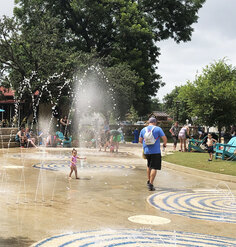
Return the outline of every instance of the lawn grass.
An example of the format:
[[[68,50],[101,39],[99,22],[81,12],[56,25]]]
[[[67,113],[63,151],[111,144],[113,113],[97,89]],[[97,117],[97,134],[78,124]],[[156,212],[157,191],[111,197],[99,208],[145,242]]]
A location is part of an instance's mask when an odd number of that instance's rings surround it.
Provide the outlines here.
[[[163,160],[172,163],[201,170],[223,174],[231,175],[236,176],[236,161],[226,161],[218,159],[216,161],[214,157],[213,156],[213,161],[210,162],[208,161],[209,157],[208,153],[187,152],[175,152],[174,154],[168,155],[163,157]]]

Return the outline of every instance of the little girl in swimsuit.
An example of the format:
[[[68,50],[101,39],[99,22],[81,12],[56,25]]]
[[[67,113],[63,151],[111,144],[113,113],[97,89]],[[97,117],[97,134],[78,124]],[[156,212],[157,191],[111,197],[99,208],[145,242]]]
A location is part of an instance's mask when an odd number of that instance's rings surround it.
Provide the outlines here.
[[[77,156],[77,152],[74,148],[72,151],[72,156],[70,162],[71,162],[70,165],[71,170],[69,175],[69,179],[71,179],[71,174],[72,176],[73,171],[75,171],[75,175],[76,179],[79,179],[77,175],[77,169],[76,164],[77,160],[79,157]]]

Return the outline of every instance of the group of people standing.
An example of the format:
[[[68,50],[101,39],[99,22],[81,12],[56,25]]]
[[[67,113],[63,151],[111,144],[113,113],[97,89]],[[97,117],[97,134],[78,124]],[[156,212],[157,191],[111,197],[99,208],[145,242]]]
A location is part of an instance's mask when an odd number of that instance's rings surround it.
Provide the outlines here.
[[[183,126],[180,130],[178,123],[179,122],[175,122],[174,124],[169,131],[170,131],[171,134],[174,142],[174,150],[176,150],[178,139],[180,140],[180,151],[184,152],[187,151],[187,146],[186,142],[189,137],[189,128],[187,125]],[[198,128],[199,139],[201,139],[205,137],[205,146],[206,149],[209,154],[209,158],[208,161],[212,161],[213,158],[214,148],[215,143],[219,140],[215,140],[218,138],[213,138],[213,135],[209,133],[207,135],[202,128]]]
[[[118,152],[119,146],[119,142],[121,141],[122,137],[122,132],[118,130],[110,130],[109,124],[106,120],[104,124],[104,129],[101,131],[99,139],[99,150],[100,152],[103,146],[104,148],[105,153],[108,147],[110,150],[110,152]]]
[[[187,151],[187,144],[186,142],[189,137],[189,127],[186,125],[185,125],[181,128],[180,129],[178,121],[176,121],[169,131],[171,134],[173,139],[174,145],[174,150],[176,150],[177,146],[178,140],[180,140],[180,150],[178,151],[185,152]]]
[[[141,131],[139,137],[139,142],[142,143],[143,151],[143,156],[147,161],[147,179],[148,177],[147,183],[148,189],[151,191],[155,190],[153,183],[157,173],[157,170],[161,170],[162,164],[161,150],[160,139],[161,138],[163,142],[163,150],[167,144],[167,138],[165,134],[161,128],[157,126],[157,121],[155,117],[151,117],[148,122],[148,126],[144,127]],[[186,142],[189,137],[190,133],[189,126],[185,125],[181,128],[179,127],[179,123],[176,121],[169,131],[171,133],[174,143],[174,151],[177,147],[178,140],[180,140],[180,149],[179,151],[183,152],[187,152],[187,146]],[[213,150],[213,146],[216,141],[211,134],[208,134],[207,139],[207,144],[209,156],[209,161],[212,161]]]

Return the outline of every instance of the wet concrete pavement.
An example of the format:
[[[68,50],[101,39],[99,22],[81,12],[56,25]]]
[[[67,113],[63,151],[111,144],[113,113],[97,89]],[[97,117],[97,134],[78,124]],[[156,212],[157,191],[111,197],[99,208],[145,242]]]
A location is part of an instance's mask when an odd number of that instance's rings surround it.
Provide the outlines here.
[[[214,180],[208,172],[205,176],[196,172],[193,174],[171,169],[171,167],[164,163],[163,168],[158,174],[154,184],[157,190],[153,192],[148,191],[146,185],[146,161],[141,158],[141,146],[137,144],[122,144],[119,153],[99,152],[94,149],[78,149],[78,154],[87,158],[87,162],[78,165],[79,180],[73,179],[68,181],[69,167],[68,161],[71,154],[71,149],[61,148],[51,149],[5,149],[0,151],[0,176],[0,246],[28,246],[43,239],[60,234],[85,231],[99,230],[103,231],[125,229],[143,229],[175,231],[212,235],[232,238],[236,238],[236,204],[235,200],[236,192],[236,183],[222,181],[222,177]],[[190,198],[195,192],[198,197],[206,193],[206,197],[211,197],[213,192],[213,199],[217,190],[217,200],[212,200],[210,207],[214,214],[215,210],[213,204],[219,207],[222,203],[222,209],[226,205],[226,210],[218,211],[219,217],[223,216],[220,221],[209,219],[205,212],[203,217],[199,212],[195,213],[201,217],[191,218],[191,212],[199,207],[196,197]],[[172,221],[168,224],[153,225],[147,224],[140,224],[129,221],[128,217],[136,215],[150,215],[162,217]],[[176,206],[177,199],[170,202],[173,212],[167,208],[168,198],[184,192],[185,199]],[[186,216],[186,210],[182,214],[181,204],[190,202],[195,199]],[[153,195],[157,196],[152,202],[147,198]],[[233,222],[227,222],[226,217],[233,218]],[[173,193],[167,195],[166,200],[163,196],[168,193]],[[230,246],[236,246],[236,241]],[[206,202],[205,208],[209,207]]]

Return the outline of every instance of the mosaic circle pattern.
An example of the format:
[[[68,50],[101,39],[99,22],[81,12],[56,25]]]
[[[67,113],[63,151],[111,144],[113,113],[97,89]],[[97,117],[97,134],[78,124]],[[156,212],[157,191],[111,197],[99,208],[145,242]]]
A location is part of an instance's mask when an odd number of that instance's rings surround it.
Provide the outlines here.
[[[137,230],[123,229],[121,230],[110,230],[90,231],[74,233],[63,234],[55,236],[45,239],[40,242],[34,244],[30,247],[60,247],[64,246],[71,247],[81,247],[90,246],[101,247],[126,246],[130,247],[135,246],[155,247],[160,246],[200,246],[198,247],[215,246],[221,247],[230,246],[236,246],[236,239],[213,236],[208,235],[196,234],[180,232],[162,231],[146,230]]]
[[[187,192],[183,191],[178,192],[164,191],[159,192],[152,195],[147,199],[149,203],[156,208],[169,213],[174,214],[180,215],[188,217],[197,219],[217,221],[221,222],[236,223],[236,203],[235,198],[231,193],[220,191],[214,190],[210,191]]]
[[[47,162],[39,163],[38,163],[32,166],[35,168],[50,170],[54,170],[55,171],[59,170],[68,169],[70,166],[70,162],[68,161],[60,162],[62,161],[49,161],[51,162],[45,161]],[[82,168],[92,169],[96,168],[111,169],[135,169],[135,166],[129,165],[110,164],[89,164],[86,162],[84,162],[83,165],[78,164],[77,166],[79,169]]]

